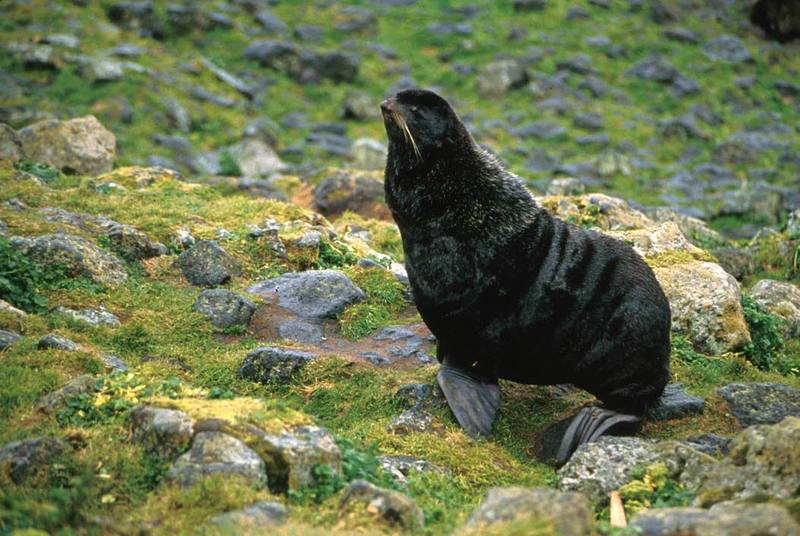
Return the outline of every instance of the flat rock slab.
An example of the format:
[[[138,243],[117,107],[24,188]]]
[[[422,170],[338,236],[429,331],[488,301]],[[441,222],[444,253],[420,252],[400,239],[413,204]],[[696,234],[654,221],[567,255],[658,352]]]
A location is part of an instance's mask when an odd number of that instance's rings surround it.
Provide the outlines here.
[[[684,417],[690,415],[703,413],[706,401],[688,394],[681,383],[673,383],[667,385],[656,406],[650,409],[648,413],[648,418],[655,420],[664,420]]]
[[[554,533],[565,536],[588,536],[594,533],[594,521],[590,502],[584,495],[574,492],[565,492],[547,488],[504,487],[490,489],[481,503],[458,534],[480,534],[488,530],[501,534],[503,525],[509,523],[514,523],[515,528],[529,520],[534,523],[543,521],[553,526]]]
[[[364,480],[359,479],[351,482],[344,491],[341,506],[343,511],[354,510],[362,510],[374,515],[383,522],[390,526],[408,530],[420,530],[424,523],[424,515],[413,499],[399,492],[378,487]]]
[[[61,306],[56,309],[57,313],[67,316],[79,322],[92,326],[99,326],[118,327],[120,323],[119,319],[109,311],[102,307],[96,309],[86,308],[78,310],[71,309]]]
[[[284,274],[278,277],[260,282],[248,288],[247,292],[260,297],[269,302],[289,310],[299,316],[312,319],[333,318],[344,310],[346,306],[366,299],[364,292],[352,283],[346,275],[334,270],[316,270],[312,271],[298,272]]]
[[[267,479],[264,461],[253,450],[240,440],[224,433],[213,431],[196,433],[191,449],[177,459],[166,475],[168,479],[183,487],[190,487],[205,477],[216,474],[235,475],[241,476],[255,485],[260,486],[266,485]]]
[[[715,506],[708,510],[687,507],[677,508],[652,509],[638,513],[631,519],[629,527],[644,536],[682,536],[695,535],[699,536],[762,535],[780,535],[795,536],[800,535],[800,526],[784,508],[771,504],[726,503]]]
[[[771,424],[776,423],[788,416],[800,416],[800,389],[777,383],[738,383],[727,385],[719,389],[718,394],[728,402],[731,412],[744,427],[756,424]]]

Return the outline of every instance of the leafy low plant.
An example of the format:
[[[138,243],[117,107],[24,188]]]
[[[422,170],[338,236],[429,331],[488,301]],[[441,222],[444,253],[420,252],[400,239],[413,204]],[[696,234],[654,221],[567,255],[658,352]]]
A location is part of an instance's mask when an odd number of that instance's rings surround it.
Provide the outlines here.
[[[785,345],[781,330],[783,319],[769,313],[749,296],[743,296],[742,303],[745,319],[748,325],[752,340],[745,345],[744,353],[748,360],[761,370],[786,373],[785,366],[787,358],[784,352]]]
[[[663,463],[656,463],[633,473],[634,479],[620,488],[620,494],[624,502],[626,513],[630,515],[648,508],[663,508],[683,506],[688,506],[694,497],[694,493],[684,488],[683,485],[670,478],[667,466]]]
[[[48,302],[47,298],[38,293],[43,283],[44,275],[40,268],[12,246],[7,239],[0,237],[0,298],[28,312],[38,312],[46,309]]]
[[[220,169],[220,174],[228,176],[242,176],[242,171],[238,163],[235,159],[230,153],[226,151],[221,154],[219,159]]]
[[[320,240],[319,257],[317,263],[317,268],[322,269],[338,268],[354,264],[359,260],[357,258],[346,244],[340,241],[336,241],[332,243],[326,240]]]
[[[31,158],[24,157],[15,164],[16,169],[33,175],[46,182],[50,182],[54,181],[60,177],[60,171],[45,163],[40,163],[30,159]]]

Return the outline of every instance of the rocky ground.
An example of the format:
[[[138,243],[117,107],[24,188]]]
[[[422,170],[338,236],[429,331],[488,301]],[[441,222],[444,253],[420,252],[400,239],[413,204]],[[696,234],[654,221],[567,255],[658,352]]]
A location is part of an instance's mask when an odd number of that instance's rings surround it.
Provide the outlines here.
[[[800,13],[778,10],[789,2],[627,0],[475,2],[390,1],[305,3],[232,0],[228,2],[12,2],[0,6],[0,516],[0,534],[33,529],[49,533],[184,534],[408,532],[430,534],[800,534],[800,193],[800,48]],[[436,87],[452,100],[478,139],[527,181],[543,207],[564,219],[629,242],[653,269],[670,301],[673,315],[672,383],[636,438],[608,438],[581,448],[562,469],[552,465],[552,449],[566,419],[593,398],[569,386],[501,385],[504,402],[489,440],[473,442],[459,429],[435,385],[435,340],[422,323],[410,298],[399,235],[382,198],[383,135],[377,105],[385,94],[416,84]],[[609,525],[609,493],[619,490],[630,525],[626,530]]]

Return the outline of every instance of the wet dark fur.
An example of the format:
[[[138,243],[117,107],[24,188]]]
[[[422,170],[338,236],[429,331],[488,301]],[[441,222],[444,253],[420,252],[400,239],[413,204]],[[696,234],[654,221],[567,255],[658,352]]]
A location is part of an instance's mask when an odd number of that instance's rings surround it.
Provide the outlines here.
[[[485,379],[501,378],[528,384],[572,383],[593,393],[611,409],[639,414],[659,397],[668,379],[670,307],[649,266],[625,243],[556,219],[539,207],[521,181],[475,143],[448,103],[430,91],[411,90],[402,92],[382,105],[389,139],[388,161],[385,173],[385,198],[401,231],[409,280],[420,315],[439,341],[439,360],[469,370]],[[388,110],[393,109],[404,118],[420,152],[417,156]]]

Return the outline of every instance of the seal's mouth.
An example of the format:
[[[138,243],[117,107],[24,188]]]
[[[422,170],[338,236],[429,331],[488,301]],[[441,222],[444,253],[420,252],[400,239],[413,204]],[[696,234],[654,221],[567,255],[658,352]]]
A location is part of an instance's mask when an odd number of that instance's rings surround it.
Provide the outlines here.
[[[394,98],[390,98],[383,101],[380,106],[385,120],[391,120],[401,131],[406,142],[410,144],[417,158],[421,161],[422,157],[417,145],[404,117],[399,110],[399,106]]]

